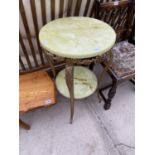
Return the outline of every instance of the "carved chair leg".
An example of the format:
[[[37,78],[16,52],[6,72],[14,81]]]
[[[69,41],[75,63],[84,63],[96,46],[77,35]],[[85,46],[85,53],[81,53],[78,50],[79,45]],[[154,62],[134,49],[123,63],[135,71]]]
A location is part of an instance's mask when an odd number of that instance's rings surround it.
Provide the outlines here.
[[[112,99],[115,95],[116,94],[117,82],[118,81],[114,80],[111,88],[108,93],[108,98],[105,103],[104,108],[106,110],[110,109]]]
[[[96,64],[92,63],[89,65],[89,69],[92,70],[93,70],[95,65]]]
[[[20,127],[21,127],[28,130],[30,129],[30,125],[29,125],[21,120],[22,119],[19,119],[19,123]]]
[[[66,70],[65,68],[66,81],[70,96],[70,123],[71,125],[73,121],[74,109],[74,76],[73,71],[74,73],[74,67],[72,63],[70,62],[66,62]]]
[[[130,79],[129,81],[135,85],[135,83],[134,79]]]
[[[100,89],[99,90],[99,94],[102,98],[104,101],[105,103],[107,100],[105,96],[104,97],[103,91],[107,89],[112,87],[112,84],[110,84]]]

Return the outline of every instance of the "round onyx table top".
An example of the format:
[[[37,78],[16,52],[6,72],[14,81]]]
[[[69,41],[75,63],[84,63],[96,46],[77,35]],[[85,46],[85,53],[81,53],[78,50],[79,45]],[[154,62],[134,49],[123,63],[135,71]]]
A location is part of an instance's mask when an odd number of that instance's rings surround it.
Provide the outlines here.
[[[116,39],[116,35],[115,32],[111,26],[104,22],[93,18],[85,17],[66,17],[64,18],[60,18],[50,22],[41,28],[39,35],[39,37],[40,43],[43,48],[49,52],[58,56],[64,57],[67,58],[88,58],[101,55],[111,49],[114,44]]]

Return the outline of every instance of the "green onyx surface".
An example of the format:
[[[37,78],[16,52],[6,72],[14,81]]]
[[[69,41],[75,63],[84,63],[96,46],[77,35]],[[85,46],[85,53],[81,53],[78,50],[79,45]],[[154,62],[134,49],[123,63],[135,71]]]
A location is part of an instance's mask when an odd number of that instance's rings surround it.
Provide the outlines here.
[[[112,27],[106,23],[102,21],[93,18],[85,17],[66,17],[64,18],[60,18],[50,22],[41,28],[39,35],[39,38],[41,46],[45,49],[53,54],[64,57],[69,58],[88,58],[96,56],[101,55],[109,50],[114,44],[116,39],[116,35]]]
[[[79,66],[75,66],[74,69],[74,98],[77,99],[81,99],[87,97],[93,93],[94,93],[97,87],[97,79],[94,73],[88,69],[84,67]],[[65,69],[63,69],[63,70],[59,72],[56,78],[56,86],[59,92],[64,96],[68,98],[70,98],[70,97],[67,85],[66,86],[65,73]]]

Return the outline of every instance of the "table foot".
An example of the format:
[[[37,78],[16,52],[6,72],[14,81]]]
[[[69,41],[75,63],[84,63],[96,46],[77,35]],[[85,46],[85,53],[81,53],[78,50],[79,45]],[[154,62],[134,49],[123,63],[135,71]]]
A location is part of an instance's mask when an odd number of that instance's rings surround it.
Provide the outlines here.
[[[70,122],[68,123],[72,124],[73,123],[73,119],[70,119]]]

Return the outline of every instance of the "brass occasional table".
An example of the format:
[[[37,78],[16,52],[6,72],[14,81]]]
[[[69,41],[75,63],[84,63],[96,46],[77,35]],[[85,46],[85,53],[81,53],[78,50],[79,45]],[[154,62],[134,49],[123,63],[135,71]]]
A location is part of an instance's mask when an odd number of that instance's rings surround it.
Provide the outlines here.
[[[96,19],[87,17],[67,17],[63,18],[60,18],[50,22],[41,28],[39,35],[40,44],[44,50],[53,72],[55,77],[55,69],[53,65],[54,59],[63,59],[66,64],[66,68],[59,72],[55,80],[58,91],[64,96],[70,98],[70,109],[71,113],[70,118],[70,124],[73,120],[74,108],[74,99],[81,99],[87,97],[93,93],[94,93],[97,88],[97,83],[98,85],[97,79],[95,75],[92,71],[85,67],[81,66],[76,66],[78,65],[91,64],[89,63],[95,62],[95,63],[103,61],[101,56],[106,52],[110,50],[114,44],[116,39],[116,35],[114,31],[111,26],[106,23]]]

